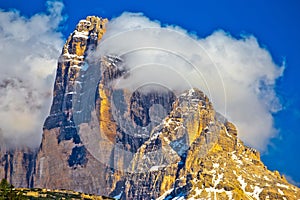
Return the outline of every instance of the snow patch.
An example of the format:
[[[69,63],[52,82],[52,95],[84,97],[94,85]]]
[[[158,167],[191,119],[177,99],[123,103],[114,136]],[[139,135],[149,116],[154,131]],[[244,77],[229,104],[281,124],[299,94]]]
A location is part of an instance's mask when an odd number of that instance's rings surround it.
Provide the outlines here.
[[[240,165],[243,165],[243,162],[239,159],[238,158],[235,154],[235,152],[230,153],[232,154],[232,158],[238,165],[236,165],[240,168],[242,167]]]
[[[69,94],[76,94],[76,92],[74,91],[69,92],[65,93],[68,95]]]
[[[71,59],[76,58],[80,59],[84,59],[84,56],[79,56],[76,54],[74,54],[64,53],[63,56]]]
[[[72,65],[69,67],[77,68],[81,69],[81,66],[76,65]]]
[[[157,198],[157,200],[163,200],[174,190],[172,189],[169,190],[164,193],[164,194]]]
[[[194,92],[195,92],[193,88],[189,90],[188,96],[191,97],[192,97]]]
[[[224,174],[218,174],[218,177],[216,181],[215,179],[214,187],[215,187],[220,183],[221,179],[223,179]]]
[[[253,160],[246,157],[244,157],[244,161],[245,160],[249,162],[253,162],[251,161]]]
[[[237,179],[241,185],[242,190],[245,192],[245,187],[246,189],[247,184],[244,180],[240,174],[240,177],[239,175]]]
[[[154,132],[156,133],[152,134],[150,140],[154,140],[158,138],[158,136],[163,132]]]
[[[289,187],[288,186],[283,184],[277,183],[276,185],[280,187],[288,189]]]
[[[120,199],[123,193],[123,191],[121,191],[121,193],[113,197],[114,198],[116,199]]]
[[[254,190],[252,194],[253,197],[259,200],[260,198],[259,199],[259,195],[262,191],[264,189],[257,186],[256,187],[255,185]]]
[[[181,197],[176,197],[172,199],[174,200],[185,200],[185,197],[183,196],[179,196]]]
[[[284,195],[284,192],[278,188],[278,190],[279,194]]]
[[[229,200],[232,200],[233,199],[233,195],[232,191],[225,191],[226,195],[227,195]]]
[[[213,163],[213,168],[219,168],[219,163]]]
[[[232,136],[230,135],[226,129],[225,128],[225,132],[228,137],[232,138]]]
[[[157,171],[165,167],[165,165],[160,165],[158,166],[152,166],[150,169],[150,171]]]
[[[88,34],[90,33],[86,31],[80,32],[76,30],[75,29],[73,37],[77,38],[81,38],[88,39]]]

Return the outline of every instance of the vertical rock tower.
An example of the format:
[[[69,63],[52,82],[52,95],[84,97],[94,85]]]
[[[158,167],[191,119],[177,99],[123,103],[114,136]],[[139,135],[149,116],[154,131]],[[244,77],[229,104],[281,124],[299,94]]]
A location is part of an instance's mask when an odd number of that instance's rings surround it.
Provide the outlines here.
[[[46,188],[66,188],[82,191],[87,191],[95,193],[106,193],[106,190],[100,185],[105,185],[103,177],[105,176],[105,167],[89,154],[86,148],[82,143],[82,139],[78,134],[79,127],[74,121],[74,101],[74,97],[83,84],[80,80],[80,76],[88,65],[86,58],[89,52],[94,50],[105,32],[105,25],[108,19],[104,19],[90,15],[86,20],[81,20],[77,26],[75,31],[70,35],[63,48],[62,54],[59,60],[58,65],[54,88],[53,101],[49,117],[45,120],[42,142],[36,161],[36,170],[34,186]],[[91,120],[91,115],[82,117],[82,122],[87,122]],[[80,102],[80,98],[76,101]]]

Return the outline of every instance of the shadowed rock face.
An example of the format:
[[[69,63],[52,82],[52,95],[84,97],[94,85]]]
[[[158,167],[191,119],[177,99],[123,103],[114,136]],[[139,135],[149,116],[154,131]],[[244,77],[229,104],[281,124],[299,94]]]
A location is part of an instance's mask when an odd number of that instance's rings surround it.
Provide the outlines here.
[[[20,148],[16,148],[8,150],[5,149],[5,144],[3,144],[0,148],[0,178],[4,178],[6,179],[14,185],[26,187],[33,187],[34,181],[33,182],[33,177],[35,166],[35,162],[37,151],[36,149],[31,149],[26,147]]]
[[[37,187],[55,189],[68,189],[110,196],[118,196],[122,199],[170,199],[174,197],[179,197],[199,199],[204,198],[232,199],[267,198],[274,199],[278,198],[295,199],[300,198],[299,189],[289,183],[276,172],[269,171],[260,160],[259,153],[253,149],[246,147],[237,137],[236,127],[215,111],[207,96],[197,89],[191,89],[176,96],[174,92],[164,88],[155,87],[151,88],[140,88],[134,91],[114,87],[114,81],[124,76],[126,70],[122,67],[122,58],[112,55],[108,55],[95,61],[89,59],[89,53],[96,49],[104,33],[107,20],[96,17],[88,17],[80,22],[65,44],[58,65],[54,89],[53,101],[50,113],[44,124],[43,137],[40,149],[36,152],[27,153],[23,150],[8,152],[1,146],[0,160],[2,165],[0,175],[7,178],[17,187]]]
[[[166,114],[170,113],[172,107],[172,103],[174,102],[176,97],[175,94],[170,91],[166,92],[158,91],[152,91],[145,93],[139,91],[135,91],[132,95],[130,101],[130,113],[131,117],[138,126],[146,127],[151,121],[149,112],[151,107],[156,104],[161,105],[166,112]],[[167,115],[162,117],[164,118]]]

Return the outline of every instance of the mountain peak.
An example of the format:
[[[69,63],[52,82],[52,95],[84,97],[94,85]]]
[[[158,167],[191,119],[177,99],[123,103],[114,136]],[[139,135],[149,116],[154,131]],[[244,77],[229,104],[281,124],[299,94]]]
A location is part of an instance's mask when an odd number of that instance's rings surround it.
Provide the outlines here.
[[[44,124],[43,137],[40,148],[28,163],[30,170],[15,178],[12,183],[19,187],[26,185],[20,177],[28,176],[32,187],[55,189],[66,189],[80,191],[125,199],[170,199],[174,198],[195,199],[295,199],[300,198],[300,190],[286,181],[279,173],[269,171],[261,161],[257,151],[244,145],[239,139],[236,127],[221,115],[215,111],[209,99],[203,92],[196,88],[192,88],[179,94],[167,88],[157,85],[150,87],[142,86],[133,91],[116,87],[111,82],[119,78],[131,78],[122,64],[124,60],[116,55],[107,55],[94,61],[88,59],[88,55],[99,47],[100,41],[106,30],[105,25],[109,20],[91,16],[79,22],[75,30],[66,41],[58,65],[54,87],[53,101],[50,113]],[[23,159],[28,157],[20,155],[3,161],[1,166],[7,166],[12,165],[14,158],[21,165]],[[3,167],[6,172],[9,167]],[[10,176],[16,176],[15,172]]]

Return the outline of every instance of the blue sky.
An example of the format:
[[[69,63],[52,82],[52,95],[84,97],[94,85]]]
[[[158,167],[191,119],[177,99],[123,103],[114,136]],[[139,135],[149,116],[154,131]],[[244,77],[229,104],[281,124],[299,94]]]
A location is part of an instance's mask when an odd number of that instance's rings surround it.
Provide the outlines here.
[[[148,17],[153,20],[158,20],[165,24],[175,24],[191,32],[195,32],[200,37],[206,37],[216,30],[221,29],[238,38],[242,35],[246,35],[250,34],[255,36],[262,47],[266,48],[271,54],[275,63],[279,65],[285,60],[286,66],[283,76],[277,81],[276,90],[284,109],[274,115],[275,122],[275,126],[279,131],[276,137],[271,140],[267,149],[262,155],[262,159],[269,169],[273,170],[277,170],[290,177],[300,186],[300,175],[299,171],[300,159],[298,152],[298,147],[300,140],[300,132],[298,126],[300,119],[300,86],[298,82],[300,71],[300,3],[294,0],[280,1],[239,0],[223,1],[202,1],[190,0],[182,1],[134,0],[107,1],[91,0],[81,1],[65,0],[63,14],[67,17],[64,25],[60,27],[65,39],[74,29],[79,20],[84,18],[88,15],[96,15],[109,18],[116,17],[125,11],[136,12],[142,12]],[[19,10],[21,15],[28,17],[46,10],[45,1],[37,0],[1,0],[0,4],[0,8],[6,11],[14,9]]]

